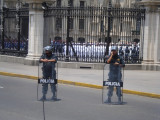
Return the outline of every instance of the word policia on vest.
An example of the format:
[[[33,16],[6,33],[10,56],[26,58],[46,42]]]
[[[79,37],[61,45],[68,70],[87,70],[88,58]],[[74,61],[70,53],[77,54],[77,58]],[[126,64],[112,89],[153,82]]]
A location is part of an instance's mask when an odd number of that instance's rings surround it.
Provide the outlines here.
[[[56,79],[38,79],[38,83],[41,84],[56,84],[56,82],[57,84]]]
[[[103,84],[103,86],[110,86],[119,87],[123,87],[123,82],[114,82],[104,81]]]

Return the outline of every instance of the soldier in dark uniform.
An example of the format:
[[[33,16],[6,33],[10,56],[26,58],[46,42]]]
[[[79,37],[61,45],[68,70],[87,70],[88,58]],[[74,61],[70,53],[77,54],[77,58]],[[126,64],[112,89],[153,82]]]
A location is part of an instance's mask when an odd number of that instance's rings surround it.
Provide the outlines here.
[[[136,63],[137,61],[137,52],[136,47],[134,47],[131,53],[132,63]]]
[[[119,57],[120,55],[123,59],[124,55],[124,52],[122,48],[122,45],[119,50]]]
[[[57,62],[57,57],[53,54],[52,53],[52,47],[50,46],[48,46],[44,48],[44,52],[40,59],[40,62],[43,62],[42,73],[43,71],[43,78],[46,79],[56,79],[55,63]],[[42,96],[41,100],[46,100],[46,96],[48,89],[48,84],[42,84],[42,92],[43,96]],[[56,98],[56,85],[54,84],[50,84],[51,86],[51,90],[53,94],[52,98],[51,99],[51,100],[55,100]]]
[[[107,57],[107,63],[110,64],[109,70],[110,69],[108,76],[109,76],[109,82],[122,82],[122,78],[121,67],[124,67],[125,65],[124,61],[123,60],[118,54],[117,50],[119,49],[115,46],[116,47],[112,47],[111,50],[111,55]],[[107,101],[105,102],[111,103],[111,98],[113,94],[114,87],[113,86],[109,86],[108,97]],[[121,103],[121,98],[122,94],[121,93],[121,89],[120,87],[116,87],[116,91],[118,98],[118,102]]]
[[[125,61],[129,62],[127,61],[129,61],[129,57],[130,51],[128,47],[129,46],[126,46],[125,53]]]

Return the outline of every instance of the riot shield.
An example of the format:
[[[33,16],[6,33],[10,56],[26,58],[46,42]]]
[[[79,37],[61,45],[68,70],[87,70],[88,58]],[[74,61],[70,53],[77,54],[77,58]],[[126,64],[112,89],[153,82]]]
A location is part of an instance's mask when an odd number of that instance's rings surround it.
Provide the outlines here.
[[[103,72],[103,81],[102,98],[102,103],[117,105],[125,103],[123,101],[123,91],[124,75],[124,68],[119,65],[109,64],[105,64]]]
[[[52,63],[54,62],[50,63],[53,64],[53,69],[51,71],[47,71],[47,75],[49,73],[54,74],[55,77],[46,77],[46,72],[45,74],[44,68],[45,66],[43,62],[41,63],[39,63],[38,66],[38,77],[37,92],[37,101],[40,101],[40,97],[43,95],[44,89],[43,87],[45,86],[46,92],[47,93],[46,96],[46,100],[52,100],[50,99],[53,95],[53,91],[56,93],[54,93],[55,95],[55,100],[57,100],[58,84],[58,63]]]

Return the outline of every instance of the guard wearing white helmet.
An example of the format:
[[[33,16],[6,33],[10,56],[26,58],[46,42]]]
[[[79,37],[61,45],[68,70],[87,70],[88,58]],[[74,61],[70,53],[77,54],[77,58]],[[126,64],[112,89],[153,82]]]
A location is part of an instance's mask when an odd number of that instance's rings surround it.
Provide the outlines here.
[[[126,66],[125,65],[124,61],[123,60],[118,54],[118,48],[115,46],[111,48],[111,52],[110,56],[108,56],[106,61],[107,61],[108,64],[110,64],[110,68],[109,66],[110,70],[108,75],[109,77],[109,82],[122,82],[121,66],[122,67]],[[108,97],[107,101],[105,102],[110,103],[111,103],[111,98],[113,94],[114,87],[113,86],[109,86]],[[117,91],[116,93],[117,93],[118,98],[118,102],[121,103],[121,98],[122,94],[121,93],[121,89],[120,87],[116,87]]]
[[[44,47],[44,52],[40,59],[40,62],[43,62],[43,66],[42,68],[43,74],[43,78],[46,79],[56,79],[55,63],[57,62],[57,58],[52,52],[52,48],[51,46],[48,46]],[[43,96],[42,96],[41,100],[46,100],[46,96],[48,89],[48,84],[42,84],[42,92]],[[50,84],[51,86],[51,90],[53,94],[53,96],[52,96],[51,100],[56,100],[56,85],[54,84]]]

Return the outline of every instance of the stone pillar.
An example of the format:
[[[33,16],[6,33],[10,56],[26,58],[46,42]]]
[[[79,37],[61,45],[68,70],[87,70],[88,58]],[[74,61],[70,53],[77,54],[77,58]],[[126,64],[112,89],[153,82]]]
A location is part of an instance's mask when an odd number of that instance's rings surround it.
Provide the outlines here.
[[[158,0],[143,0],[143,1],[139,3],[139,4],[144,6],[146,9],[145,28],[144,26],[144,41],[143,58],[143,64],[153,64],[155,65],[160,64],[160,6],[159,8],[160,4],[160,1]]]
[[[25,60],[25,63],[23,64],[32,65],[36,65],[43,51],[43,47],[44,31],[44,19],[43,15],[42,2],[45,2],[45,0],[25,0],[25,2],[29,3],[29,35],[28,50],[28,54]]]

